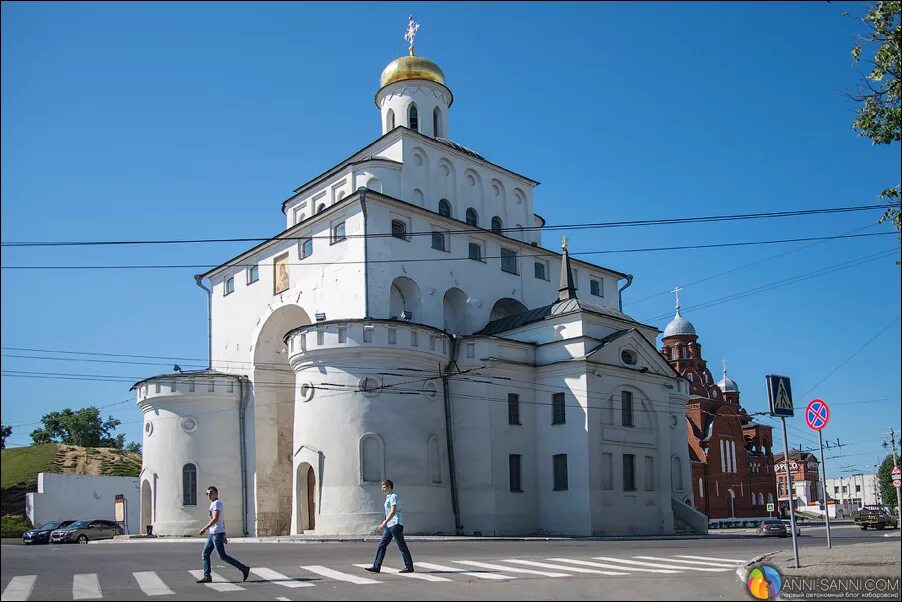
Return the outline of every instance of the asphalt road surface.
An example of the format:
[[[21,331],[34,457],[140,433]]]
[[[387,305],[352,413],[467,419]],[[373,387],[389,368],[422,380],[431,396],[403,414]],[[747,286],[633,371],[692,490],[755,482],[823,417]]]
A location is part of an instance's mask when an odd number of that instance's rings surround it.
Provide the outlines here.
[[[741,599],[748,596],[734,573],[737,565],[767,552],[791,548],[791,540],[723,535],[713,538],[690,540],[591,541],[581,540],[545,541],[411,541],[410,546],[418,572],[410,576],[389,572],[403,567],[396,544],[389,549],[381,575],[372,575],[361,568],[371,564],[377,542],[307,543],[300,544],[231,542],[227,552],[255,569],[243,584],[239,572],[213,555],[214,584],[195,584],[200,575],[202,540],[170,542],[99,542],[87,545],[2,546],[2,600],[59,600],[100,599],[123,600],[344,600],[377,598],[389,600],[429,599],[450,600],[612,599],[629,600],[688,600]],[[863,532],[852,525],[836,525],[832,530],[834,547],[898,536],[898,531]],[[808,547],[826,545],[824,527],[804,527],[799,542],[802,560]]]

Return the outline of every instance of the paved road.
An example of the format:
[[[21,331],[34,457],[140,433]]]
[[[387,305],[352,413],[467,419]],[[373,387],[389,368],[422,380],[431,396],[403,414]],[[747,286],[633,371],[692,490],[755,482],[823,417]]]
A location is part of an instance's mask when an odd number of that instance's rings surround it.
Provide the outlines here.
[[[256,570],[245,584],[236,570],[214,557],[214,571],[223,582],[204,585],[193,583],[200,564],[201,541],[181,542],[98,543],[90,545],[2,546],[2,600],[56,600],[89,599],[144,600],[151,598],[178,600],[346,600],[377,597],[388,599],[495,600],[526,599],[736,599],[745,594],[735,576],[736,565],[766,552],[790,548],[790,540],[746,537],[723,537],[697,540],[587,541],[507,541],[411,542],[411,549],[418,568],[413,577],[385,572],[374,576],[360,568],[371,563],[376,543],[325,543],[311,544],[229,543],[229,552]],[[886,541],[884,532],[862,532],[853,526],[834,527],[834,545],[847,545],[864,541]],[[821,528],[812,527],[799,539],[802,558],[808,546],[825,546]],[[400,555],[394,546],[387,555],[386,568],[401,569]]]

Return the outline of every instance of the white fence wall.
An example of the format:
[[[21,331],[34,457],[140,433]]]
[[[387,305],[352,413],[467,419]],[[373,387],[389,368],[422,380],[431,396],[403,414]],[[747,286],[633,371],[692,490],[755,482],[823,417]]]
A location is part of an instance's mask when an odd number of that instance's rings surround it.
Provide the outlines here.
[[[139,478],[133,477],[77,475],[48,473],[38,473],[37,493],[28,493],[26,499],[26,512],[33,525],[38,526],[50,520],[91,520],[98,519],[115,520],[115,496],[120,493],[126,497],[126,532],[134,535],[142,532],[139,524],[140,502]]]

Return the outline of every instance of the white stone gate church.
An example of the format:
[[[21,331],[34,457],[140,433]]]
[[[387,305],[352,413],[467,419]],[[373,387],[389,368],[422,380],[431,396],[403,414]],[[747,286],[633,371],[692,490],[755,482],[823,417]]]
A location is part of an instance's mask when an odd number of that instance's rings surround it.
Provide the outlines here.
[[[226,503],[227,530],[231,535],[370,534],[383,517],[380,481],[390,477],[403,498],[407,533],[524,534],[668,534],[701,516],[685,505],[692,499],[684,407],[689,389],[656,350],[657,328],[637,322],[621,312],[620,292],[633,277],[542,248],[539,228],[545,221],[533,212],[535,180],[502,167],[448,139],[452,94],[438,65],[414,54],[411,35],[410,53],[388,64],[375,97],[384,135],[300,187],[282,204],[287,229],[201,276],[211,284],[211,370],[160,375],[136,383],[137,402],[144,415],[144,462],[141,474],[142,521],[160,535],[193,534],[208,518],[203,488],[215,483]]]

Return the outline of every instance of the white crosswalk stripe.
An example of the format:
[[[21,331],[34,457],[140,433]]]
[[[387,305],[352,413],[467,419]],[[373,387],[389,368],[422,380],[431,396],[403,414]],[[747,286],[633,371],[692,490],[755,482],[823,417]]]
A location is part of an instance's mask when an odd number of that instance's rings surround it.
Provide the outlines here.
[[[571,577],[572,575],[565,573],[559,573],[520,568],[518,567],[508,567],[496,564],[482,562],[478,561],[456,560],[455,564],[462,564],[490,570],[536,575],[548,577]]]
[[[554,564],[550,563],[516,559],[507,559],[500,562],[522,564],[528,566],[532,566],[540,568],[545,568],[559,571],[563,570],[583,574],[600,574],[613,576],[624,575],[628,575],[628,572],[618,572],[579,567],[564,566],[560,564]]]
[[[365,585],[380,584],[384,582],[368,578],[361,577],[338,571],[319,565],[310,565],[306,566],[301,566],[302,569],[327,577],[337,580],[353,583],[359,585]]]
[[[433,582],[449,582],[452,580],[432,575],[419,573],[415,572],[411,573],[405,573],[401,574],[398,569],[383,565],[380,570],[384,573],[393,574],[398,574],[403,577],[416,579]],[[354,566],[361,568],[373,566],[369,564],[355,564]]]
[[[414,565],[421,568],[450,573],[456,573],[483,579],[497,580],[506,579],[515,579],[515,577],[494,573],[476,572],[466,571],[466,570],[428,562],[423,562],[415,561]]]
[[[549,558],[549,560],[556,562],[569,563],[597,568],[608,569],[612,569],[618,571],[641,572],[668,574],[676,574],[680,572],[679,570],[672,570],[663,568],[653,569],[631,566],[626,566],[608,563],[602,563],[564,558]]]
[[[686,555],[676,555],[675,558],[682,558],[713,561],[719,562],[730,563],[738,565],[744,565],[749,561],[743,560],[730,559],[722,558],[708,557],[704,556]]]
[[[23,601],[28,600],[32,592],[37,576],[35,575],[27,575],[23,576],[14,576],[4,589],[0,598],[4,601]]]
[[[676,558],[667,558],[651,556],[634,556],[634,558],[642,559],[655,560],[677,563],[683,565],[694,565],[720,568],[735,569],[737,565],[733,564],[728,564],[721,562],[691,560]]]
[[[671,563],[663,564],[659,562],[649,562],[634,560],[621,559],[610,557],[594,557],[595,559],[615,563],[622,563],[630,565],[634,565],[666,569],[683,570],[687,570],[705,572],[725,572],[733,569],[716,568],[696,567],[676,565]]]
[[[76,574],[73,578],[73,600],[102,598],[103,596],[99,582],[98,575],[94,573],[90,574]]]
[[[302,581],[292,578],[270,569],[262,567],[254,567],[250,569],[252,573],[272,583],[289,588],[313,587],[315,584]]]
[[[173,595],[175,592],[169,588],[157,574],[156,572],[150,571],[144,571],[140,572],[134,572],[133,575],[139,586],[144,593],[149,596]]]
[[[244,588],[233,583],[229,582],[216,572],[212,572],[211,575],[213,582],[203,584],[207,587],[216,591],[222,592],[237,591],[244,591]],[[203,577],[203,570],[190,570],[190,572],[195,579],[199,579]]]

